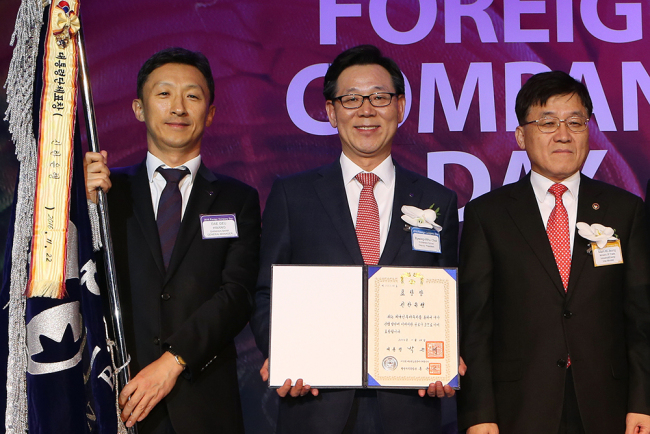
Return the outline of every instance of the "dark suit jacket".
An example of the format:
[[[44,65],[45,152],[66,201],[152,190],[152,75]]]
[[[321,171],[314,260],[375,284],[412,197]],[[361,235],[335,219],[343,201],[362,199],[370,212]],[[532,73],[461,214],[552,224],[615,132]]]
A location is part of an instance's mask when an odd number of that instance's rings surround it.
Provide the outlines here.
[[[165,408],[177,433],[191,433],[244,432],[238,392],[234,338],[246,324],[252,311],[252,298],[258,267],[260,220],[259,198],[256,190],[234,179],[214,174],[202,165],[195,179],[167,272],[165,272],[145,164],[113,170],[111,174],[112,188],[109,193],[110,217],[127,346],[132,359],[131,376],[160,357],[170,345],[187,363],[188,368],[178,379],[172,391],[139,425],[140,433],[147,432],[165,416]],[[236,214],[239,238],[203,240],[199,220],[200,214],[232,214]]]
[[[275,181],[264,210],[260,274],[256,296],[257,308],[251,323],[259,348],[268,357],[271,264],[307,264],[362,265],[363,261],[349,209],[339,160],[333,164]],[[435,182],[396,165],[395,194],[389,233],[379,264],[391,265],[456,266],[458,221],[456,194]],[[288,398],[281,400],[277,432],[314,433],[341,433],[349,414],[354,396],[354,390],[322,390],[317,398],[310,395],[297,399]],[[377,391],[385,433],[436,433],[440,426],[439,399],[421,399],[414,390],[398,391]],[[405,204],[427,209],[433,203],[441,209],[437,221],[442,227],[441,254],[412,251],[409,231],[405,231],[400,209]]]
[[[650,286],[648,245],[642,200],[630,193],[607,184],[581,176],[576,222],[597,223],[614,228],[621,241],[624,264],[594,267],[593,258],[587,251],[589,242],[578,234],[576,229],[568,290],[565,294],[528,174],[519,182],[497,189],[467,204],[461,243],[459,277],[462,335],[460,352],[468,367],[458,398],[460,428],[486,422],[498,422],[500,434],[553,434],[558,432],[562,410],[566,370],[564,364],[569,353],[579,408],[586,432],[597,434],[624,433],[626,412],[650,414]]]

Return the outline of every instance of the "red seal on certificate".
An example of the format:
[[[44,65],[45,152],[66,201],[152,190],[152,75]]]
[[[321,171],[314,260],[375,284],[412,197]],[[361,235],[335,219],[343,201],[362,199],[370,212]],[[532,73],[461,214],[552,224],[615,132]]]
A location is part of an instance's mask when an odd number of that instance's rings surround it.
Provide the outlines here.
[[[426,344],[426,358],[444,358],[444,342],[433,341],[429,342],[429,340]]]
[[[430,363],[429,366],[429,374],[432,375],[441,375],[441,364],[439,363]]]

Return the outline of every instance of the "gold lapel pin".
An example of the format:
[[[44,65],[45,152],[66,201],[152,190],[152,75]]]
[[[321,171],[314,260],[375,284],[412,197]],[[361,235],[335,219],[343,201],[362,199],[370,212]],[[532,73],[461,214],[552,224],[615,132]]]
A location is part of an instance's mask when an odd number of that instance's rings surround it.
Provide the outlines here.
[[[598,210],[600,207],[601,206],[597,203],[593,203],[592,206],[592,207],[594,210]]]

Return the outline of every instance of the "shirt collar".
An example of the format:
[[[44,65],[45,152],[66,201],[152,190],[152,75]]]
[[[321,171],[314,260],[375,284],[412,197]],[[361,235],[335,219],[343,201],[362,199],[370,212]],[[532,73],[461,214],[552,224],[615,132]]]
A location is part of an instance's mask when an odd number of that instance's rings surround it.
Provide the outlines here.
[[[147,152],[146,160],[146,164],[149,183],[153,182],[154,177],[159,173],[155,170],[161,166],[164,168],[171,168],[168,166],[158,158],[151,153]],[[199,155],[179,166],[173,168],[179,168],[186,167],[190,172],[191,179],[193,183],[197,173],[201,164],[201,156]]]
[[[376,174],[385,185],[389,186],[393,184],[395,176],[395,168],[390,154],[386,159],[371,171],[372,173]],[[344,185],[352,182],[358,173],[366,172],[352,161],[343,153],[341,152],[340,163],[343,175]]]
[[[555,182],[532,170],[530,180],[536,197],[539,203],[544,202],[549,189]],[[568,189],[569,193],[573,196],[574,200],[578,197],[578,194],[580,182],[580,172],[578,171],[562,181],[561,184],[565,185]]]

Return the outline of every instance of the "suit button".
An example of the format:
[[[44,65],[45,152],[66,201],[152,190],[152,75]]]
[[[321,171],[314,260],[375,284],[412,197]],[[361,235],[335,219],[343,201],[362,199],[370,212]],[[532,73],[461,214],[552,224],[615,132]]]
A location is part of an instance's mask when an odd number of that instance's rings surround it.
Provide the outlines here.
[[[171,298],[170,294],[166,293],[163,293],[161,296],[162,300],[166,301],[170,299]]]
[[[559,359],[557,362],[557,366],[561,368],[566,368],[567,366],[567,361],[563,359]]]
[[[160,339],[157,337],[156,336],[153,340],[154,345],[159,345],[160,343]]]
[[[564,318],[566,319],[570,319],[572,317],[573,313],[571,311],[567,310],[565,310],[563,314]]]

